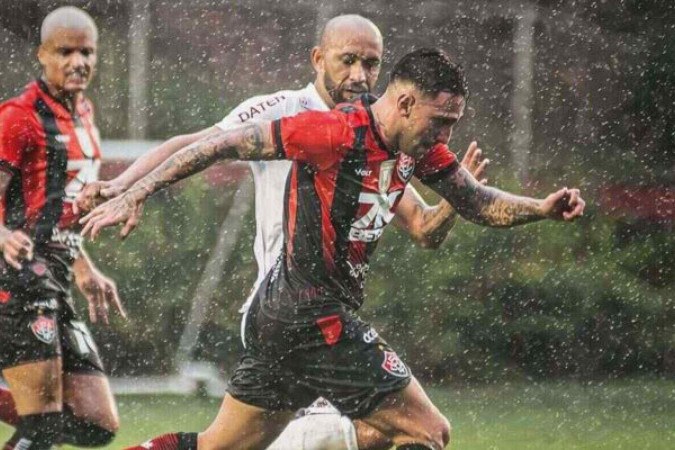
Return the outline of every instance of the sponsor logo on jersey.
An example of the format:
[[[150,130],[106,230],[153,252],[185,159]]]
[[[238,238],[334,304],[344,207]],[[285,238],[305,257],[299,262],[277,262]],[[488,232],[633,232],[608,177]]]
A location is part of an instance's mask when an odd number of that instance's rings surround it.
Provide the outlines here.
[[[326,343],[331,346],[336,344],[339,340],[342,333],[343,325],[341,319],[339,315],[333,315],[324,317],[317,320],[316,322],[320,329],[324,337]]]
[[[355,171],[356,175],[363,177],[369,176],[372,174],[372,170],[364,168],[356,168]]]
[[[41,341],[47,344],[51,344],[53,342],[56,335],[56,326],[54,318],[43,316],[45,315],[40,315],[31,323],[30,327],[35,336]]]
[[[373,343],[379,336],[378,332],[373,328],[371,327],[370,329],[363,334],[363,341],[368,344]]]
[[[384,351],[384,360],[382,364],[382,368],[387,372],[397,377],[405,377],[409,376],[408,368],[401,360],[395,352]]]
[[[379,192],[386,195],[387,192],[391,183],[393,171],[397,160],[388,160],[380,163],[380,168],[378,184]]]
[[[405,154],[401,154],[398,161],[397,168],[398,174],[401,179],[405,182],[409,182],[412,177],[414,170],[415,166],[415,162],[413,158]]]
[[[286,99],[283,95],[268,98],[268,99],[257,104],[252,105],[246,110],[239,112],[238,117],[242,123],[247,121],[265,112],[269,108],[273,107],[277,105],[282,101]]]

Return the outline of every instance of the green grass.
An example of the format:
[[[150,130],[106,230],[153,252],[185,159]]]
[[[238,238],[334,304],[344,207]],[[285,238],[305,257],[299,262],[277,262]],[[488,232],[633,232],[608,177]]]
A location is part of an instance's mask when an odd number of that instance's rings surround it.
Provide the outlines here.
[[[584,384],[565,382],[530,384],[526,383],[467,386],[434,387],[428,390],[432,399],[453,423],[453,449],[675,449],[675,381],[655,380],[631,380]],[[116,442],[107,448],[118,449],[130,444],[139,443],[163,432],[201,430],[215,417],[221,399],[203,399],[175,396],[135,396],[119,396],[118,401],[123,424]],[[4,442],[12,432],[9,427],[0,424],[0,442]]]

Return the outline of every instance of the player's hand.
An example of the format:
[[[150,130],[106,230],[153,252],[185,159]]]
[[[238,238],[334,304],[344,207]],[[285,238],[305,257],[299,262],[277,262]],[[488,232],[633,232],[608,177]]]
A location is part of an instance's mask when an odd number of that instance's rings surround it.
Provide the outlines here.
[[[111,305],[119,312],[120,316],[126,319],[127,315],[119,296],[115,282],[104,275],[94,267],[87,264],[82,264],[82,268],[75,271],[75,281],[79,289],[87,300],[90,321],[95,324],[100,319],[105,325],[109,324],[109,310]]]
[[[477,141],[472,141],[460,164],[469,171],[481,184],[486,185],[488,182],[487,178],[483,178],[487,166],[490,162],[490,160],[482,156],[482,151],[478,146]]]
[[[18,270],[22,269],[21,261],[25,260],[29,261],[33,259],[33,243],[29,237],[23,232],[19,230],[11,230],[3,229],[0,233],[0,251],[2,251],[4,259],[9,265]]]
[[[143,202],[136,200],[127,192],[100,205],[80,220],[80,224],[85,224],[81,233],[83,237],[89,235],[92,240],[96,239],[102,229],[106,227],[123,224],[123,227],[120,233],[121,238],[125,238],[137,225],[142,212]]]
[[[573,221],[584,214],[585,202],[581,197],[579,189],[573,189],[563,188],[551,194],[543,200],[541,208],[543,216],[555,220]]]
[[[113,181],[97,181],[86,184],[77,196],[73,204],[73,210],[76,215],[88,212],[104,202],[108,199],[113,198],[124,192],[124,186]]]

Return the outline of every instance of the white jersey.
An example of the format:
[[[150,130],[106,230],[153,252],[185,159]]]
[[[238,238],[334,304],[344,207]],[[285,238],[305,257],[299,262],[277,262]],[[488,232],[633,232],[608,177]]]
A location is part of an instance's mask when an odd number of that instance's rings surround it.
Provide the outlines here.
[[[245,312],[262,280],[277,260],[283,246],[283,232],[282,227],[285,185],[292,163],[288,161],[249,161],[253,176],[255,187],[255,204],[256,234],[254,242],[254,252],[258,268],[258,275],[251,293],[240,311]],[[303,89],[282,91],[269,95],[257,96],[245,101],[235,108],[220,122],[216,126],[222,129],[255,120],[264,120],[269,121],[294,115],[307,110],[329,111],[328,107],[321,98],[314,84],[310,83]]]

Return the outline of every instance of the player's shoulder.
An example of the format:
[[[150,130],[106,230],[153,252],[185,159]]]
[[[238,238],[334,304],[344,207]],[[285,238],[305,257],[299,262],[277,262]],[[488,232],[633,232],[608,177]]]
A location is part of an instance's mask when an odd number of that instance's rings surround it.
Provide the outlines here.
[[[35,106],[35,102],[39,95],[37,89],[37,82],[31,82],[19,94],[0,103],[0,114],[6,117],[7,115],[14,116],[32,115],[32,112]]]
[[[302,94],[302,90],[281,90],[273,93],[255,96],[246,100],[236,107],[234,111],[239,122],[242,123],[252,120],[259,119],[266,119],[271,120],[282,117],[300,109]]]

